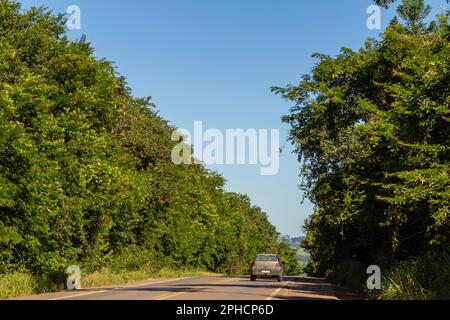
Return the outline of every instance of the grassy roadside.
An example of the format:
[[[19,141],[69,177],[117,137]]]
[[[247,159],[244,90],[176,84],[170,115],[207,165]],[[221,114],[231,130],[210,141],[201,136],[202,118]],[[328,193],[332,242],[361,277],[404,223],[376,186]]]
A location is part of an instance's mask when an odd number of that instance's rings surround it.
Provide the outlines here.
[[[81,279],[83,288],[88,288],[109,285],[114,285],[125,284],[150,279],[167,279],[183,277],[198,277],[215,276],[220,274],[213,273],[200,270],[179,270],[163,268],[158,271],[149,270],[119,271],[113,271],[109,268],[105,268],[99,271],[83,275]],[[22,272],[17,272],[13,273],[0,275],[0,299],[6,299],[64,290],[64,278],[59,274],[53,274],[38,276]]]
[[[365,286],[366,280],[368,276],[366,273],[366,266],[360,262],[349,260],[339,264],[333,270],[329,270],[325,276],[331,283],[352,289],[359,293],[366,295],[369,299],[376,300],[446,300],[450,299],[450,249],[424,253],[419,257],[401,262],[387,267],[381,267],[382,275],[380,290],[368,290]]]

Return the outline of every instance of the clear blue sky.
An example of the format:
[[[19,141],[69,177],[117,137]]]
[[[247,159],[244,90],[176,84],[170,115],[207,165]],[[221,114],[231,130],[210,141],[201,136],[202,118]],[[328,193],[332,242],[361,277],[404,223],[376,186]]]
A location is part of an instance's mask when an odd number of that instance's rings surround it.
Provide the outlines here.
[[[377,37],[380,31],[366,29],[366,8],[372,4],[372,0],[286,0],[274,1],[252,0],[226,0],[221,1],[201,0],[133,0],[125,1],[103,0],[22,0],[25,8],[35,5],[44,5],[56,12],[65,12],[67,7],[72,4],[79,5],[82,13],[82,29],[69,31],[70,37],[76,39],[85,34],[96,50],[95,55],[115,62],[118,72],[126,77],[135,96],[152,96],[162,115],[177,127],[192,129],[194,120],[202,120],[205,127],[222,129],[231,128],[281,128],[281,144],[285,146],[280,163],[279,174],[275,176],[259,176],[259,166],[222,166],[212,168],[222,173],[227,180],[227,190],[249,194],[254,204],[259,206],[267,212],[271,221],[282,234],[300,235],[302,222],[314,210],[309,202],[301,203],[302,195],[297,188],[299,165],[289,143],[285,143],[288,127],[280,122],[280,117],[288,112],[289,105],[270,92],[270,86],[297,83],[301,74],[309,72],[314,62],[310,57],[313,51],[335,55],[342,46],[358,49],[367,37]],[[382,30],[386,27],[394,13],[392,9],[387,12],[382,10]],[[435,7],[446,4],[444,0],[428,1]]]

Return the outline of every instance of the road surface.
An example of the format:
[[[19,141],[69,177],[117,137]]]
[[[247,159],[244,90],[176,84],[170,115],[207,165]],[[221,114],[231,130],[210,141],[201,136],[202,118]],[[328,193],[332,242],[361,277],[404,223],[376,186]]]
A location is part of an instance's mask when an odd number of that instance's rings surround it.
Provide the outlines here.
[[[74,291],[67,291],[20,298],[22,300],[320,300],[324,299],[335,300],[345,297],[339,293],[339,289],[322,279],[295,277],[285,277],[283,282],[279,283],[275,280],[267,279],[259,279],[255,282],[251,282],[248,277],[236,276],[218,277],[200,277],[160,280],[149,280],[121,286],[110,286]]]

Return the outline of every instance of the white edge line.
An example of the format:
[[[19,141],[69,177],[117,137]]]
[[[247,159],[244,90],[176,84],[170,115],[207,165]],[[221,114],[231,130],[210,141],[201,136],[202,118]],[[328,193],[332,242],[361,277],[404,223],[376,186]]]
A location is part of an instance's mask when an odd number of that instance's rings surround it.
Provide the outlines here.
[[[94,294],[106,292],[109,290],[102,290],[100,291],[96,291],[84,293],[82,293],[74,295],[67,296],[54,298],[48,299],[49,301],[60,300],[72,298],[81,296]]]
[[[180,278],[168,280],[153,282],[141,284],[125,286],[117,287],[110,289],[95,291],[83,293],[67,296],[48,299],[50,301],[68,299],[81,296],[89,295],[106,292],[108,291],[115,290],[138,287],[143,286],[157,284],[172,282],[176,281],[181,280],[189,279],[189,277],[183,277],[185,278]],[[154,280],[152,279],[148,279],[148,281],[150,280]]]
[[[283,284],[283,285],[273,292],[272,293],[269,297],[268,297],[264,300],[271,300],[275,297],[276,297],[277,294],[289,284],[294,280],[292,278],[291,280]]]

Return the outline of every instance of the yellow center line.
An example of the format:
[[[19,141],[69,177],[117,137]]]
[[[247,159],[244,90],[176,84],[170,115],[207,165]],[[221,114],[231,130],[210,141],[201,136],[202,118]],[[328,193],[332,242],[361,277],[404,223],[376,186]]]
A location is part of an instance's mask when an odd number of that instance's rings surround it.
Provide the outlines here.
[[[186,292],[179,292],[177,293],[169,294],[165,294],[157,296],[152,299],[156,300],[163,300],[177,296],[183,294],[188,293]]]
[[[210,283],[211,284],[218,284],[234,281],[239,280],[239,278],[228,278],[230,279],[225,279]]]
[[[181,291],[183,292],[172,293],[168,293],[160,295],[153,297],[154,300],[163,300],[175,297],[183,294],[189,293],[192,291]],[[238,278],[233,278],[229,279],[225,279],[210,283],[208,284],[211,285],[212,285],[224,283],[234,281],[240,279]],[[202,286],[198,288],[201,289],[199,290],[209,288],[206,286]]]

